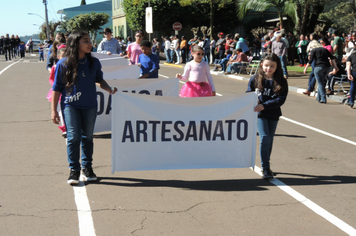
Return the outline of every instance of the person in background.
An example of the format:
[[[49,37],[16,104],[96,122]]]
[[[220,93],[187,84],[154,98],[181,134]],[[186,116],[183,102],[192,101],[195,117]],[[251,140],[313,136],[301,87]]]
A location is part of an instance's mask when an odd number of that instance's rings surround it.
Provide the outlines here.
[[[332,35],[334,38],[332,45],[334,53],[333,55],[337,58],[336,59],[337,64],[341,64],[343,55],[343,43],[344,43],[340,36],[340,32],[337,30],[336,29]]]
[[[161,44],[157,38],[155,38],[153,39],[155,47],[154,54],[159,58],[160,58]]]
[[[135,37],[136,41],[128,45],[127,50],[126,48],[127,53],[128,54],[123,57],[128,58],[129,58],[129,65],[133,65],[137,64],[139,55],[142,54],[141,48],[140,45],[141,41],[143,40],[144,34],[142,30],[140,30],[136,32]]]
[[[180,64],[181,60],[180,48],[180,44],[179,39],[177,35],[176,34],[173,38],[173,47],[174,53],[175,53],[177,58],[177,62],[174,64]]]
[[[166,57],[166,62],[168,63],[172,63],[171,52],[170,46],[171,44],[170,40],[168,36],[166,36],[165,39],[164,43],[165,47],[164,50]]]
[[[141,73],[139,79],[152,78],[158,78],[158,70],[160,69],[159,62],[159,57],[151,52],[152,43],[147,40],[143,40],[140,44],[141,49],[143,54],[139,55],[138,64],[137,64],[140,68]]]
[[[303,34],[300,35],[300,40],[296,42],[295,47],[297,48],[297,52],[299,57],[300,63],[299,67],[301,67],[306,66],[307,62],[307,54],[306,50],[307,48],[308,42],[305,38]]]
[[[13,58],[16,58],[17,54],[17,47],[16,45],[17,43],[14,35],[11,35],[10,41],[11,47],[10,52],[11,50],[11,54]]]
[[[52,66],[56,64],[58,60],[57,55],[57,51],[59,46],[66,43],[66,41],[64,37],[60,36],[56,36],[56,39],[52,45],[51,44],[50,50],[51,52],[49,58],[47,58],[47,69],[50,74],[51,72]]]
[[[21,41],[19,46],[19,50],[21,58],[24,58],[25,56],[25,51],[26,47],[24,42],[22,41]]]
[[[7,62],[8,59],[11,60],[11,43],[10,39],[9,34],[6,34],[3,40],[3,49],[5,53],[5,58]]]
[[[4,54],[3,53],[3,44],[4,36],[2,35],[0,39],[0,55]]]
[[[182,63],[185,64],[187,62],[188,58],[188,44],[186,39],[185,36],[182,36],[181,39],[180,47],[181,51]]]
[[[30,54],[32,52],[33,54],[33,42],[31,37],[28,43],[29,48],[28,51]]]
[[[224,57],[225,51],[226,39],[224,38],[224,34],[225,33],[222,32],[218,33],[218,35],[219,38],[216,44],[216,45],[218,49],[218,59],[223,59]]]
[[[210,42],[209,35],[204,35],[203,39],[204,41],[203,47],[205,55],[204,54],[204,59],[209,65],[210,57]]]
[[[216,41],[214,36],[211,36],[210,49],[211,58],[212,58],[211,64],[214,64],[216,57],[215,53],[216,45]]]
[[[283,40],[282,42],[282,35],[280,34],[279,33],[276,37],[276,42],[275,40],[272,44],[271,52],[275,54],[280,58],[281,65],[283,70],[284,77],[287,79],[288,78],[287,63],[286,55],[287,51],[287,46]]]
[[[40,63],[42,61],[44,61],[44,50],[42,42],[41,45],[40,43],[38,48],[39,54],[39,59]]]
[[[110,28],[105,28],[103,33],[105,38],[100,42],[98,46],[97,51],[99,53],[108,54],[106,55],[118,54],[121,56],[123,56],[123,54],[121,50],[121,45],[119,41],[117,39],[113,38],[112,37],[112,32]]]
[[[54,64],[50,62],[51,54],[53,50],[53,48],[52,50],[54,39],[51,45],[49,45],[47,57],[46,70],[50,72],[53,65]],[[60,39],[64,41],[64,43],[66,42],[66,38],[64,34],[65,33],[59,32],[58,31],[55,37],[55,40]],[[51,36],[51,40],[53,38],[52,34]],[[57,57],[55,57],[55,60],[57,60]]]

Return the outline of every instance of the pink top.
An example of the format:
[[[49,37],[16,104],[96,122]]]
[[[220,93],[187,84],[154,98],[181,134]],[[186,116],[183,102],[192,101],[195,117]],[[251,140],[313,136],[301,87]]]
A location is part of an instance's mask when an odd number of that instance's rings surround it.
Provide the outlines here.
[[[53,65],[51,69],[49,80],[49,82],[51,85],[52,86],[53,86],[55,77],[55,73],[56,65]]]
[[[332,46],[328,45],[324,46],[324,48],[328,50],[331,54],[333,54],[333,50]]]
[[[140,54],[142,54],[141,48],[140,45],[135,42],[129,44],[126,51],[131,53],[130,58],[129,65],[134,65],[138,63],[138,58]]]
[[[208,63],[204,61],[199,62],[201,63],[196,63],[193,59],[191,62],[187,63],[184,69],[184,72],[182,76],[181,80],[187,80],[189,77],[189,81],[197,83],[205,82],[208,80],[209,83],[212,89],[212,91],[215,91],[215,87],[214,84],[213,79],[210,73],[210,69]]]

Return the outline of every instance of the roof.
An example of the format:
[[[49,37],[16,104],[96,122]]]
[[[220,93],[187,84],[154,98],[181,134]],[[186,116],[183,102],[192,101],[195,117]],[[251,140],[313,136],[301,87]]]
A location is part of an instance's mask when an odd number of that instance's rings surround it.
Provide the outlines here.
[[[91,4],[88,4],[80,6],[68,8],[61,10],[59,10],[63,12],[74,11],[81,11],[88,12],[93,11],[97,12],[104,11],[112,11],[112,1],[110,0],[109,1],[105,1]]]

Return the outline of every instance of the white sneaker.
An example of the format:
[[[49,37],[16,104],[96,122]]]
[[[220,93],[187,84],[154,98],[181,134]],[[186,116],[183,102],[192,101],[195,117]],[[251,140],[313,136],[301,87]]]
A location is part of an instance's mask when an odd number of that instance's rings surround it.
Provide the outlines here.
[[[181,63],[176,62],[175,64],[177,65]]]

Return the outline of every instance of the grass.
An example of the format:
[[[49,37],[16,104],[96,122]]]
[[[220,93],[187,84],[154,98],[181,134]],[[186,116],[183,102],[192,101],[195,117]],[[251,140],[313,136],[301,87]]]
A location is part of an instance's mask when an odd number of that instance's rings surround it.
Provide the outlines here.
[[[287,66],[287,70],[290,71],[300,72],[303,73],[304,69],[304,67],[299,67],[299,65],[294,65],[296,66]],[[310,67],[312,66],[308,67],[307,72],[308,73],[310,73],[312,71],[312,67]]]

